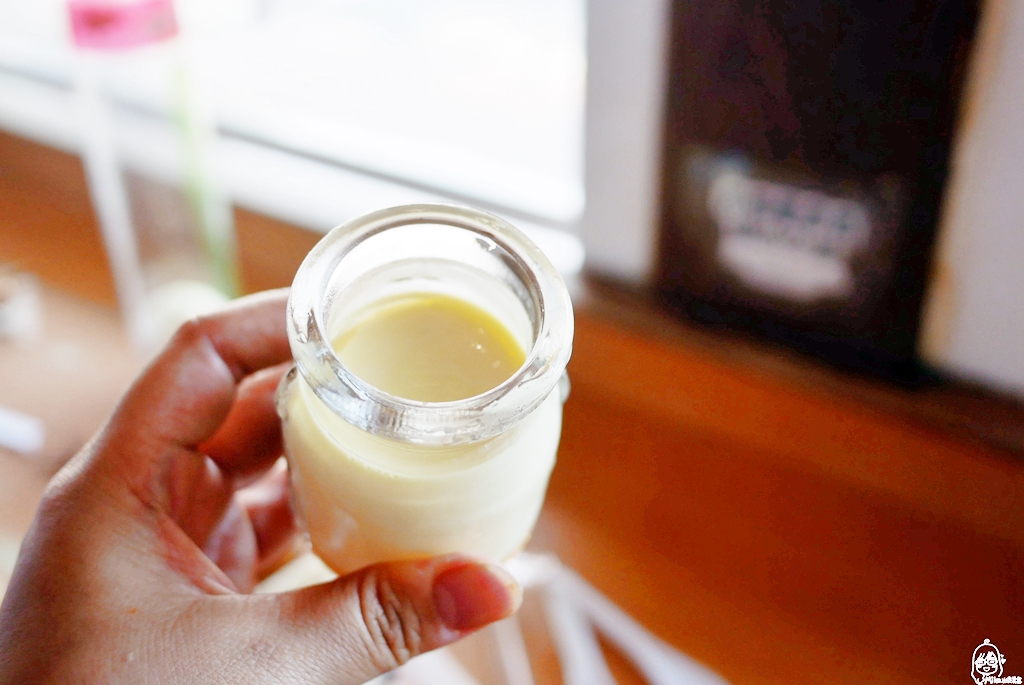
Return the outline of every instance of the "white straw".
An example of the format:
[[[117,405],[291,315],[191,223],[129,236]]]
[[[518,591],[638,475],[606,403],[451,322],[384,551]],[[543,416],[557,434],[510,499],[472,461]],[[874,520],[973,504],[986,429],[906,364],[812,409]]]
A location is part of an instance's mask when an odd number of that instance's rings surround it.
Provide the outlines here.
[[[494,629],[499,656],[507,685],[535,685],[528,654],[522,632],[521,625],[516,615],[495,624]]]
[[[132,225],[128,198],[120,173],[109,111],[101,95],[97,74],[96,55],[81,50],[75,58],[76,90],[76,101],[79,116],[81,149],[92,202],[97,214],[109,257],[118,296],[130,335],[135,343],[141,347],[148,344],[149,331],[145,327],[143,304],[145,288]]]
[[[561,578],[555,578],[544,586],[545,606],[551,634],[559,659],[565,685],[615,685],[615,681],[609,670],[596,637],[591,626],[584,615],[563,590]]]

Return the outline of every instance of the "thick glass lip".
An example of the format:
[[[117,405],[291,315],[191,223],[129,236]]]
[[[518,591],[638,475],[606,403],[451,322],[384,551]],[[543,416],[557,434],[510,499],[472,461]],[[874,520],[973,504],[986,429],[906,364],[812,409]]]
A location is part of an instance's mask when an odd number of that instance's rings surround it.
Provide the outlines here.
[[[293,282],[287,310],[287,322],[291,349],[300,373],[316,395],[327,407],[351,424],[376,435],[414,444],[444,446],[484,440],[511,428],[545,400],[559,383],[571,354],[574,321],[570,297],[562,279],[550,261],[532,241],[505,220],[471,207],[442,204],[414,204],[379,210],[354,219],[330,231],[305,258]],[[471,231],[503,251],[507,264],[529,292],[539,325],[535,325],[533,344],[523,365],[509,379],[485,393],[465,399],[446,402],[421,402],[394,396],[368,384],[345,367],[332,349],[327,328],[325,300],[331,278],[345,257],[361,243],[389,229],[416,224],[439,224]]]

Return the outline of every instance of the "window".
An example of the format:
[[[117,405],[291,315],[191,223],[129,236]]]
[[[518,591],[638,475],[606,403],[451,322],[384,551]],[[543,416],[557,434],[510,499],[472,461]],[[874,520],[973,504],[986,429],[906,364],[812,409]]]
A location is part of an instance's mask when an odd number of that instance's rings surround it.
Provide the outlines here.
[[[224,183],[237,204],[322,232],[357,214],[383,206],[423,200],[450,200],[471,203],[505,216],[530,234],[565,274],[578,273],[584,260],[579,228],[584,211],[583,130],[586,77],[584,0],[435,0],[426,3],[407,0],[221,0],[217,2],[179,1],[177,13],[216,109]],[[74,52],[69,42],[64,3],[59,0],[0,0],[0,127],[75,152],[79,145],[73,101]],[[113,94],[132,105],[121,126],[140,164],[161,165],[160,121],[168,112],[164,97],[153,85],[159,61],[147,47],[122,64]]]

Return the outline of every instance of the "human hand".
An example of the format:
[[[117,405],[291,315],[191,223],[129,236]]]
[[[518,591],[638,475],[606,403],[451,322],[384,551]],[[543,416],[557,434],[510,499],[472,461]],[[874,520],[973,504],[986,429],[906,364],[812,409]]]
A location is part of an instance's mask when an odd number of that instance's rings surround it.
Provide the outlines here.
[[[278,463],[282,439],[272,394],[291,357],[285,332],[285,292],[242,299],[223,313],[187,324],[135,383],[102,431],[52,479],[23,547],[0,612],[0,683],[155,682],[194,683],[362,683],[422,652],[447,644],[516,610],[521,594],[513,579],[498,567],[458,555],[372,566],[327,584],[278,595],[244,595],[294,550],[298,532],[288,502],[287,473]]]

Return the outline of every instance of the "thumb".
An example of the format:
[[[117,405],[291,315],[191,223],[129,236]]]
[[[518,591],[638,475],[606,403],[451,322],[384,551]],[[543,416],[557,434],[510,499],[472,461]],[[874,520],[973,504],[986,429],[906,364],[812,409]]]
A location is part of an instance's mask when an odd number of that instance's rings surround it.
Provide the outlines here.
[[[276,682],[290,682],[301,673],[303,682],[330,683],[337,685],[359,685],[408,661],[419,654],[450,643],[490,623],[511,615],[521,603],[522,591],[512,576],[499,565],[455,555],[419,561],[396,562],[371,566],[329,583],[262,599],[275,603],[273,625],[261,633],[273,643],[265,645],[273,663],[268,665]]]

